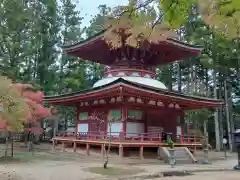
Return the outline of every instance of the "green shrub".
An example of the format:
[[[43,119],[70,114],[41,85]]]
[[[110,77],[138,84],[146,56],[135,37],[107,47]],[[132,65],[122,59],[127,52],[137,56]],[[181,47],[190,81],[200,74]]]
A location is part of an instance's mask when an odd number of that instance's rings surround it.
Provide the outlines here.
[[[167,143],[169,147],[169,148],[173,149],[174,147],[174,143],[170,138],[169,140],[168,138]]]

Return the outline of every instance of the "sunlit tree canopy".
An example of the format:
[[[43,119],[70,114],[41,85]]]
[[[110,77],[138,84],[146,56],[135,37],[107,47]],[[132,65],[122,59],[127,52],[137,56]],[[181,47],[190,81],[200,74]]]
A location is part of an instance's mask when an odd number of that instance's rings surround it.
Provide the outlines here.
[[[208,25],[215,31],[229,38],[239,37],[239,30],[240,22],[239,18],[240,12],[240,0],[166,0],[130,0],[127,6],[118,6],[113,9],[111,15],[106,22],[106,27],[108,30],[105,34],[105,41],[113,48],[117,48],[122,46],[125,44],[136,47],[144,46],[148,43],[156,43],[171,37],[176,37],[176,30],[178,29],[187,22],[191,11],[195,10],[204,21]]]
[[[201,13],[206,24],[207,24],[218,32],[219,32],[229,38],[234,38],[239,37],[240,19],[239,20],[240,14],[240,1],[238,0],[199,0],[199,5]]]
[[[150,3],[154,1],[141,2],[135,1],[130,1],[128,6],[119,6],[113,9],[112,15],[106,22],[106,26],[107,30],[104,37],[107,43],[113,48],[117,48],[122,46],[126,44],[135,47],[146,46],[150,43],[157,43],[166,39],[169,37],[173,37],[173,38],[177,36],[174,30],[170,28],[165,22],[163,18],[164,17],[161,9]]]

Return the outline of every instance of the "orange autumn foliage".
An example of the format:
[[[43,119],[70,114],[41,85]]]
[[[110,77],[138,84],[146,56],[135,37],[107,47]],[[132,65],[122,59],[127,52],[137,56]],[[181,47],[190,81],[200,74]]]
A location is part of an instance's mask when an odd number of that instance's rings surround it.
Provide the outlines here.
[[[51,108],[45,108],[43,105],[43,103],[44,93],[40,91],[35,92],[31,91],[24,91],[22,94],[26,101],[30,109],[30,111],[27,117],[26,118],[27,123],[32,125],[28,128],[25,128],[25,131],[29,131],[37,134],[42,133],[42,130],[40,126],[39,120],[41,120],[44,118],[51,116]]]
[[[16,84],[11,84],[7,87],[4,89],[8,91],[5,92],[5,96],[9,95],[8,99],[6,100],[11,101],[12,98],[14,102],[14,98],[17,99],[15,103],[17,104],[20,99],[21,101],[26,102],[21,104],[28,106],[27,107],[23,107],[24,111],[24,116],[21,121],[16,122],[12,121],[13,117],[10,117],[12,113],[8,113],[8,116],[3,116],[3,114],[0,118],[0,130],[4,131],[2,130],[14,131],[10,129],[21,129],[19,128],[11,128],[11,126],[14,126],[14,123],[20,123],[16,126],[25,125],[26,125],[30,128],[26,128],[23,130],[30,132],[37,133],[41,133],[42,131],[39,121],[40,120],[49,116],[51,116],[52,108],[45,108],[43,104],[44,94],[43,92],[39,91],[36,92],[32,91],[33,87],[31,84],[26,84],[14,83]],[[5,112],[9,109],[7,103],[3,103]],[[14,97],[11,96],[13,93]],[[11,91],[10,95],[8,93]],[[8,85],[8,83],[5,84]]]

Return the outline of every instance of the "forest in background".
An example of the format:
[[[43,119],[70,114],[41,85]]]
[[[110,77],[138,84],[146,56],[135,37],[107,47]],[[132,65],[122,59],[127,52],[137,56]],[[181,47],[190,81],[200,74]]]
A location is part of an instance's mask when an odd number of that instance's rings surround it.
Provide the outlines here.
[[[88,88],[91,88],[94,83],[103,76],[104,66],[63,54],[60,48],[61,44],[70,44],[92,36],[102,30],[103,30],[105,21],[111,12],[111,8],[106,5],[100,5],[98,14],[93,17],[88,27],[83,27],[82,22],[83,18],[76,6],[77,2],[70,0],[60,0],[57,4],[57,0],[14,0],[8,1],[4,0],[0,0],[0,70],[3,75],[7,76],[16,82],[25,83],[30,83],[42,89],[46,95],[53,95],[66,93]],[[158,67],[157,76],[169,89],[189,94],[224,99],[228,108],[219,109],[215,111],[211,110],[202,110],[187,112],[185,119],[187,125],[192,125],[196,130],[200,129],[199,133],[208,133],[210,142],[217,145],[217,149],[221,148],[222,137],[230,134],[238,123],[238,117],[240,110],[238,99],[240,95],[239,76],[240,78],[240,43],[238,38],[233,39],[229,39],[214,32],[199,15],[196,6],[193,6],[186,22],[177,30],[180,40],[193,44],[202,45],[204,48],[201,55],[196,57],[187,58],[182,61]],[[61,119],[65,125],[73,123],[75,114],[73,109],[59,106],[57,112],[61,115]]]

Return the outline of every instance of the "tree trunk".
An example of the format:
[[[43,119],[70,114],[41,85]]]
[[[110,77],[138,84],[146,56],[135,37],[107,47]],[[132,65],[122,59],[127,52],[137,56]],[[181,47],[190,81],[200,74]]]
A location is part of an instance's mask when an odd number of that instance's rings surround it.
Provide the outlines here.
[[[32,132],[29,132],[29,136],[28,145],[27,147],[29,152],[31,152],[33,149],[33,136]]]
[[[64,122],[65,128],[66,131],[68,128],[68,118],[66,118]]]
[[[6,132],[5,146],[5,160],[9,159],[8,158],[8,153],[9,139],[9,132]]]
[[[12,134],[13,133],[9,132],[9,139],[11,142],[11,156],[12,158],[14,153],[13,152],[13,139]]]
[[[168,88],[171,92],[172,88],[172,76],[173,66],[171,63],[169,66],[168,79],[168,84],[169,82],[168,86]]]
[[[189,85],[189,90],[188,88],[189,91],[188,92],[191,96],[194,92],[194,72],[193,74],[194,69],[194,65],[192,61],[190,62],[191,64],[189,71],[189,83],[188,81]]]
[[[24,140],[25,148],[27,148],[28,140],[28,132],[24,131]]]
[[[235,141],[233,140],[235,140],[232,135],[233,135],[233,133],[235,130],[235,126],[233,118],[233,105],[232,101],[233,103],[232,94],[232,85],[233,84],[229,83],[226,85],[229,87],[228,94],[229,99],[228,100],[228,108],[229,114],[230,128],[231,132],[232,144],[232,149],[234,152],[234,147]]]
[[[224,121],[223,116],[223,108],[221,108],[219,112],[219,121],[220,135],[220,142],[224,142],[223,141],[224,132],[223,125],[223,119]],[[223,143],[221,143],[221,149],[223,149],[224,148]]]
[[[210,93],[209,86],[209,80],[208,69],[206,68],[205,67],[204,72],[205,80],[204,78],[205,90],[205,96],[208,97],[209,97],[209,91]],[[207,137],[207,141],[209,144],[209,140],[208,127],[208,123],[209,117],[206,118],[208,119],[204,119],[203,124],[204,132],[204,136]]]
[[[204,119],[203,125],[204,129],[204,136],[207,137],[208,137],[208,129],[207,131],[208,126],[207,128],[208,119]]]
[[[220,131],[219,129],[220,135],[220,142],[224,142],[223,141],[224,132],[223,125],[224,120],[223,117],[223,113],[224,115],[223,110],[224,112],[225,108],[220,108],[219,111],[219,127]],[[219,78],[219,94],[218,98],[223,99],[224,99],[224,83],[223,76],[222,73],[220,77],[222,78]],[[221,149],[223,149],[224,148],[223,143],[221,143]]]
[[[54,126],[53,133],[53,137],[55,137],[58,131],[58,128],[59,120],[57,116],[55,116],[54,119],[54,124],[53,128]]]
[[[178,83],[177,82],[178,86],[178,92],[180,92],[181,94],[182,88],[182,73],[181,68],[181,64],[179,61],[178,66],[178,79],[177,77]]]
[[[216,109],[214,115],[215,127],[215,131],[216,147],[216,151],[220,151],[221,148],[220,137],[219,122],[218,109]],[[214,94],[214,98],[218,99],[216,98],[218,98],[217,89],[217,73],[215,68],[213,74],[213,78]]]
[[[111,133],[111,128],[112,124],[110,122],[109,125],[109,134],[108,149],[106,155],[106,159],[104,165],[104,169],[107,169],[108,167],[109,157],[111,146],[111,138],[112,140]]]
[[[227,128],[228,132],[228,137],[229,149],[231,153],[233,150],[232,138],[231,127],[230,119],[229,108],[229,101],[227,89],[227,79],[225,79],[224,84],[225,99],[226,111]]]
[[[231,135],[233,135],[233,132],[235,132],[235,127],[233,115],[233,108],[232,99],[232,95],[229,99],[229,107],[228,105],[229,111],[230,121],[231,131]],[[230,137],[232,137],[232,147],[234,152],[235,150],[234,146],[235,144],[235,140],[233,136]]]

